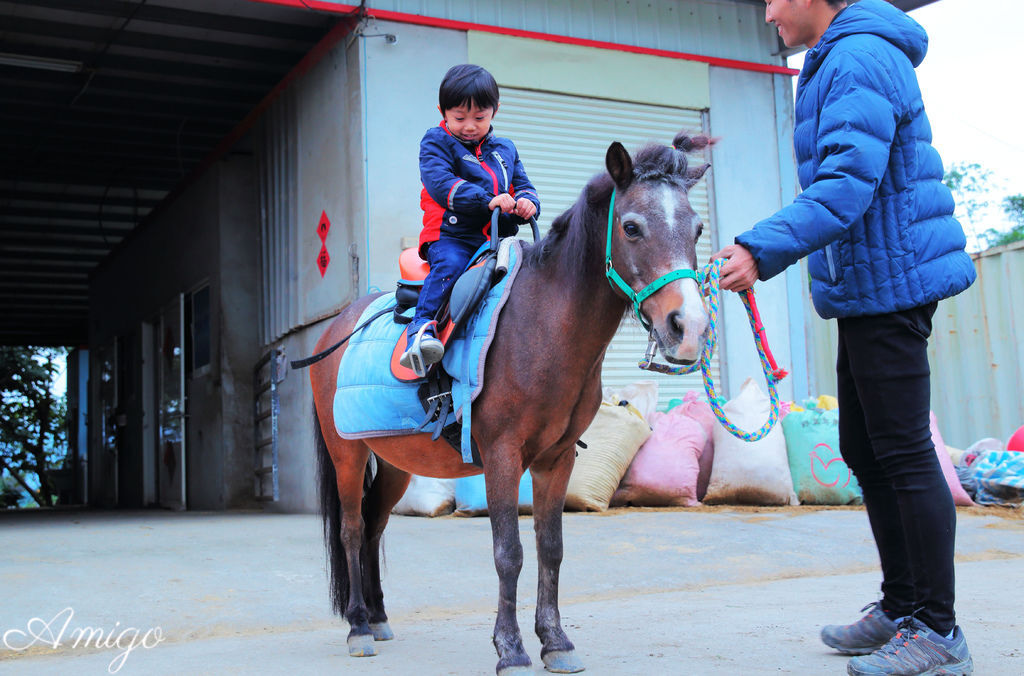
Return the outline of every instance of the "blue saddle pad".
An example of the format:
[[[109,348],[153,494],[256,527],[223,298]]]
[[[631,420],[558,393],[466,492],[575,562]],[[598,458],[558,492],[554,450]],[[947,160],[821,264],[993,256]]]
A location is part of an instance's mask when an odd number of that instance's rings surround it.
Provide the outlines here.
[[[406,325],[396,323],[385,313],[350,339],[340,362],[333,411],[335,427],[342,438],[352,439],[410,434],[424,421],[425,414],[416,391],[422,381],[408,383],[397,380],[391,373],[390,361],[393,350]],[[462,418],[464,424],[462,450],[464,462],[471,462],[469,428],[471,404],[483,387],[484,365],[501,309],[506,302],[521,261],[521,242],[515,241],[511,245],[508,272],[490,291],[473,314],[448,342],[442,364],[453,379],[453,410],[445,425]],[[356,325],[361,324],[376,312],[395,306],[395,293],[388,293],[377,298],[365,309]]]

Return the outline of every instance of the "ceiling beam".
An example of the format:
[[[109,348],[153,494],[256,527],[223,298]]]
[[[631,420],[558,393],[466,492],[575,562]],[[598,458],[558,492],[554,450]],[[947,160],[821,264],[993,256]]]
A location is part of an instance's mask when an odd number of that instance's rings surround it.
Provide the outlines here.
[[[151,208],[159,203],[160,199],[143,197],[138,198],[117,196],[108,194],[90,194],[66,192],[31,190],[17,190],[0,187],[0,200],[55,203],[93,204],[98,206]]]
[[[51,204],[40,207],[6,206],[0,208],[0,218],[9,217],[45,217],[59,220],[76,221],[83,221],[94,223],[101,219],[104,223],[135,223],[138,219],[130,213],[105,211],[85,211],[54,208]]]
[[[32,262],[50,261],[61,264],[68,264],[76,262],[85,263],[95,263],[104,257],[106,252],[90,253],[62,253],[40,252],[31,252]],[[26,252],[4,246],[4,248],[0,248],[0,265],[11,266],[21,265],[24,259]]]
[[[105,237],[111,239],[119,239],[125,236],[133,228],[88,226],[58,225],[43,223],[9,222],[0,219],[0,232],[6,235],[26,233],[45,233],[57,236],[61,235],[77,237]],[[94,217],[93,223],[97,222]]]
[[[304,51],[271,47],[264,44],[238,44],[216,39],[202,39],[179,37],[167,34],[140,30],[136,22],[132,22],[123,30],[116,32],[107,27],[86,25],[18,16],[7,16],[4,20],[4,33],[7,40],[18,40],[19,36],[43,36],[68,40],[94,45],[102,45],[116,37],[116,45],[120,48],[138,48],[152,52],[167,52],[177,56],[186,55],[191,58],[203,57],[217,61],[239,62],[286,69],[301,59]],[[95,65],[86,60],[85,68],[91,68]]]
[[[323,35],[323,26],[291,24],[281,22],[182,9],[155,5],[144,5],[140,8],[137,2],[110,0],[33,0],[32,4],[38,7],[87,13],[106,17],[124,17],[133,16],[133,21],[160,23],[178,26],[201,26],[205,29],[274,39],[304,42],[314,42]],[[301,15],[291,14],[297,18]]]

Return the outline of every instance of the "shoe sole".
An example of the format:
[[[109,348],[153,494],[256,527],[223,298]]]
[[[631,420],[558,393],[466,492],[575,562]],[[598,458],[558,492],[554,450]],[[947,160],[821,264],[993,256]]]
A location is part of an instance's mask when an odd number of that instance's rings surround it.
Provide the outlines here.
[[[860,656],[869,655],[885,644],[869,648],[857,649],[841,648],[833,645],[825,644],[834,649],[840,654],[846,656]]]
[[[444,355],[444,348],[442,344],[438,343],[435,345],[421,345],[420,352],[425,363],[430,364],[436,363],[442,359]]]
[[[856,647],[837,645],[837,642],[830,642],[825,636],[821,636],[821,640],[825,645],[834,649],[840,654],[848,656],[861,656],[870,654],[885,645],[889,640],[872,646]]]
[[[969,657],[968,659],[952,665],[943,665],[917,674],[914,676],[971,676],[973,673],[973,659]],[[848,676],[879,676],[888,672],[874,671],[861,671],[856,669],[852,664],[848,664],[847,670]]]

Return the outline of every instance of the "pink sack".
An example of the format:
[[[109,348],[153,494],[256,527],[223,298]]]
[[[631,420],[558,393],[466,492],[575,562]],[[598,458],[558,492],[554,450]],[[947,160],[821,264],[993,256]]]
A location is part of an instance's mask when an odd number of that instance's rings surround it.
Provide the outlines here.
[[[718,423],[714,413],[707,401],[699,399],[699,394],[695,391],[689,390],[684,397],[683,403],[678,406],[684,413],[701,424],[707,435],[707,439],[703,451],[699,456],[699,472],[697,480],[697,500],[702,501],[705,497],[711,476],[714,454],[713,428]]]
[[[636,506],[682,506],[691,507],[699,504],[697,497],[698,461],[708,440],[709,435],[702,424],[685,413],[681,404],[667,413],[653,412],[649,419],[653,429],[651,435],[637,452],[611,500],[611,506],[631,505]]]
[[[930,427],[932,438],[942,471],[951,492],[955,505],[962,506],[971,506],[976,505],[968,495],[961,484],[943,439],[938,429],[936,417],[934,411],[930,411]]]

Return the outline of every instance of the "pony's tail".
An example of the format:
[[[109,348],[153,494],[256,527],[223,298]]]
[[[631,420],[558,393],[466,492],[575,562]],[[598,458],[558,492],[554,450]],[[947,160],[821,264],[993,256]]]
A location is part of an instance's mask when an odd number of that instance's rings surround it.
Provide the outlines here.
[[[329,570],[329,583],[331,602],[334,612],[343,616],[348,605],[349,593],[348,567],[345,549],[341,537],[342,510],[335,468],[327,447],[321,428],[315,404],[313,409],[314,437],[317,458],[320,511],[323,523],[326,553]],[[368,462],[363,484],[363,500],[365,504],[367,492],[372,481],[371,467]],[[366,534],[364,525],[362,535],[363,543],[362,552],[366,550]]]
[[[720,137],[711,137],[704,135],[700,135],[690,136],[686,131],[682,131],[673,138],[672,146],[676,149],[683,152],[690,152],[696,150],[700,150],[716,144],[720,139]]]

